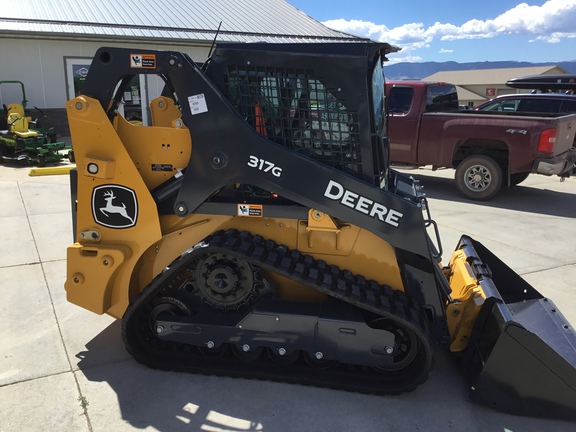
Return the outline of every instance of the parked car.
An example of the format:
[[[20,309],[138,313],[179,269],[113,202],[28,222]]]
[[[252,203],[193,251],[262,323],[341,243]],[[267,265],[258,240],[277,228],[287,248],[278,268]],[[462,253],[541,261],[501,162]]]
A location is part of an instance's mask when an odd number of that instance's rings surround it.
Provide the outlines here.
[[[576,95],[556,93],[528,93],[524,94],[512,94],[499,96],[474,108],[477,111],[512,112],[547,113],[559,113],[563,114],[576,113]]]

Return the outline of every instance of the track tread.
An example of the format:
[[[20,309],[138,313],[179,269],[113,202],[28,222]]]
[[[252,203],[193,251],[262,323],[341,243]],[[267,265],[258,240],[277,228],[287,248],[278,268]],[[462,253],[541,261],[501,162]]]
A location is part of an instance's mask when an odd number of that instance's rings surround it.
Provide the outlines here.
[[[128,308],[122,321],[122,337],[127,349],[135,359],[151,367],[165,370],[186,371],[198,373],[297,383],[377,394],[397,394],[412,390],[425,381],[433,365],[433,351],[427,335],[427,327],[424,315],[413,301],[404,293],[340,268],[264,238],[247,232],[232,229],[216,232],[180,256],[148,285]],[[338,380],[327,371],[313,368],[272,366],[209,358],[209,362],[194,353],[190,346],[178,343],[162,341],[137,322],[146,310],[170,285],[187,266],[196,254],[203,254],[209,251],[235,255],[256,265],[310,286],[330,296],[389,319],[394,320],[409,328],[420,337],[424,366],[413,377],[406,373],[393,377],[371,374],[364,375],[345,371],[340,373],[345,379]]]

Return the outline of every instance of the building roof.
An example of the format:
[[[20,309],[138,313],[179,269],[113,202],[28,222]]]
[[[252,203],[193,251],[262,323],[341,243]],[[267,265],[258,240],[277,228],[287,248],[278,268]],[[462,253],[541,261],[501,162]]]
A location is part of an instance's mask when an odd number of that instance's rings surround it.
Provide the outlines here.
[[[468,90],[468,89],[458,86],[456,86],[459,101],[472,101],[483,102],[487,100],[487,98],[478,94]]]
[[[6,1],[0,12],[0,37],[37,37],[107,39],[143,39],[169,43],[212,42],[221,21],[222,22],[217,41],[234,42],[307,42],[356,41],[361,39],[345,33],[330,29],[283,0],[62,0],[19,0],[14,3]]]
[[[456,85],[487,85],[497,83],[504,83],[510,79],[517,77],[530,75],[556,74],[569,72],[558,66],[542,66],[538,67],[534,67],[505,68],[499,69],[482,69],[474,70],[446,71],[438,72],[423,79],[425,80],[434,81],[449,82]]]

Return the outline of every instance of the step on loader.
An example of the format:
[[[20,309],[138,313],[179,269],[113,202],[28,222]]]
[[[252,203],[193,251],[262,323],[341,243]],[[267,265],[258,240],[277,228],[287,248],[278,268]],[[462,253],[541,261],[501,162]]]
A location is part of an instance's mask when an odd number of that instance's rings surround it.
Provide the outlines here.
[[[78,168],[70,173],[75,241],[67,250],[67,279],[65,285],[68,300],[100,315],[105,313],[122,320],[122,339],[134,359],[153,368],[292,382],[376,394],[400,394],[425,383],[434,362],[434,350],[439,346],[456,354],[470,379],[471,398],[498,410],[523,415],[574,419],[576,415],[576,333],[557,308],[476,240],[463,235],[447,264],[443,265],[438,231],[417,180],[389,168],[383,69],[385,55],[398,49],[387,44],[363,41],[354,43],[250,44],[219,44],[201,68],[184,53],[103,47],[96,53],[82,94],[66,104]],[[151,126],[131,125],[118,111],[126,87],[136,73],[162,80],[163,93],[150,102]]]

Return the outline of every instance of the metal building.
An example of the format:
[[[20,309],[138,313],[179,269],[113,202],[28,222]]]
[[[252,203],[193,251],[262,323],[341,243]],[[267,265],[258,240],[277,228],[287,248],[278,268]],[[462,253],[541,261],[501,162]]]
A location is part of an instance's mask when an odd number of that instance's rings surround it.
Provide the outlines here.
[[[330,29],[283,0],[46,0],[19,0],[15,2],[2,1],[0,9],[0,81],[19,80],[25,84],[28,107],[36,106],[48,112],[64,135],[68,133],[64,110],[65,102],[78,94],[95,52],[101,45],[150,49],[178,50],[189,54],[194,61],[203,62],[207,57],[213,41],[238,42],[308,42],[353,41],[359,39],[354,36]],[[160,80],[142,75],[135,79],[130,92],[126,92],[123,108],[128,115],[147,123],[147,102],[161,93]],[[2,85],[0,89],[0,101],[18,102],[19,88]]]

